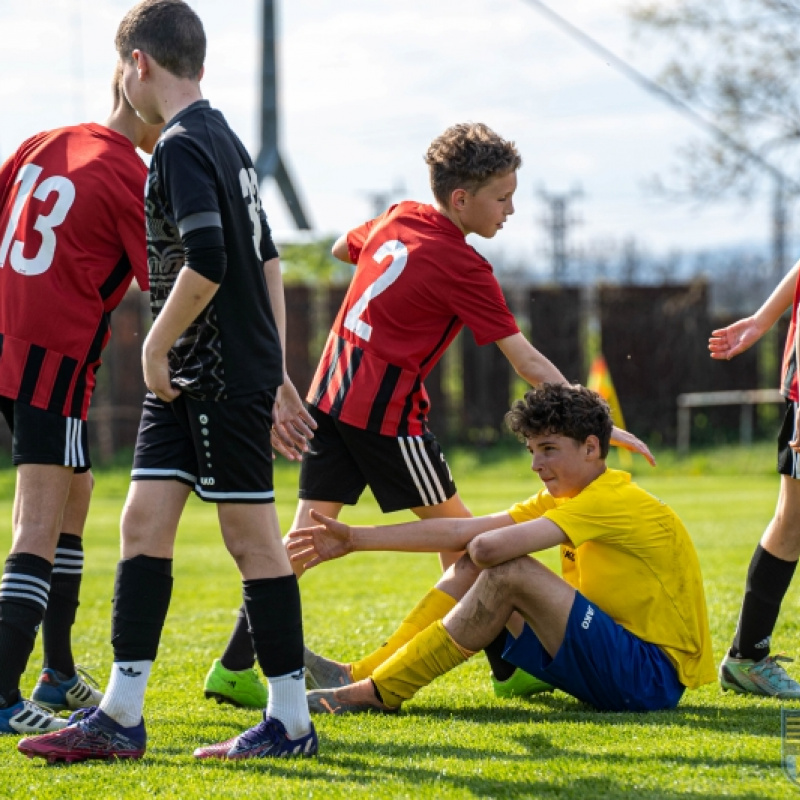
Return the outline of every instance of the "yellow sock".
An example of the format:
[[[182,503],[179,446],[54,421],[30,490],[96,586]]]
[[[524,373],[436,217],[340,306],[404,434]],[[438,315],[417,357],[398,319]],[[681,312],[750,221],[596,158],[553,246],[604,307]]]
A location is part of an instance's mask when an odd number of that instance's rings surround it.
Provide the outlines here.
[[[398,708],[403,701],[409,699],[421,688],[460,664],[465,662],[469,656],[452,639],[441,620],[437,620],[416,636],[389,659],[375,670],[371,677],[384,703],[391,708]]]
[[[432,622],[442,619],[458,602],[452,597],[434,586],[408,615],[385,643],[371,654],[351,664],[351,670],[354,682],[371,676],[377,667],[384,662],[420,632],[428,627]]]

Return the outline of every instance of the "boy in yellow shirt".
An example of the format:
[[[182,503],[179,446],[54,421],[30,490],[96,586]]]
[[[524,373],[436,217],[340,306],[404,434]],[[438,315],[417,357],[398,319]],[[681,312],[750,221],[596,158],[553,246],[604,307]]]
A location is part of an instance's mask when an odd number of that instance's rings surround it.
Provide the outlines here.
[[[316,514],[321,525],[292,533],[290,547],[294,559],[308,567],[355,550],[468,551],[409,615],[387,644],[361,662],[341,664],[307,653],[305,665],[320,688],[308,694],[311,711],[342,714],[366,711],[395,711],[418,690],[479,651],[506,627],[509,631],[504,658],[526,672],[604,711],[642,711],[675,708],[685,690],[716,680],[703,588],[696,551],[681,521],[668,506],[633,483],[629,474],[605,466],[612,424],[607,405],[596,393],[579,386],[544,384],[515,403],[506,419],[511,430],[524,440],[533,458],[532,467],[545,485],[538,494],[504,512],[478,518],[424,520],[392,526],[354,528]],[[561,548],[562,578],[528,555],[557,545]],[[364,673],[364,661],[370,662],[370,677],[353,681]]]

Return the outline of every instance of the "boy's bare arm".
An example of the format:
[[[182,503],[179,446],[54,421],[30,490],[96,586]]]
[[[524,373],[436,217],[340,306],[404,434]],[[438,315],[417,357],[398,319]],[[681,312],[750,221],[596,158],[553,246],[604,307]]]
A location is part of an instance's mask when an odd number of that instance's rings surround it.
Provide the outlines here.
[[[350,264],[353,263],[350,257],[349,247],[347,241],[347,234],[344,234],[338,238],[333,245],[331,251],[333,256],[342,262]]]
[[[286,318],[284,288],[279,258],[274,258],[264,263],[264,273],[272,311],[281,343],[282,357],[283,384],[278,388],[273,411],[272,443],[274,448],[289,460],[301,460],[303,454],[307,449],[307,441],[313,437],[313,430],[317,425],[305,407],[299,394],[289,377],[286,367]]]
[[[498,340],[496,344],[506,357],[518,375],[532,385],[538,385],[542,383],[567,383],[566,377],[540,352],[528,341],[522,333],[517,334]]]
[[[800,269],[800,260],[784,277],[768,298],[752,316],[740,320],[726,327],[712,331],[708,345],[711,358],[718,360],[729,360],[750,348],[774,325],[787,308],[791,306]]]
[[[557,545],[567,543],[568,539],[562,530],[551,520],[542,517],[540,518],[482,533],[471,540],[467,547],[467,552],[475,565],[481,568],[487,568],[527,554],[545,550]]]
[[[513,520],[507,512],[480,517],[451,519],[435,518],[384,526],[352,526],[324,516],[312,510],[311,515],[320,525],[293,531],[287,536],[287,547],[293,563],[301,563],[306,569],[325,561],[335,559],[356,551],[451,552],[461,552],[473,538],[486,531],[513,525]]]

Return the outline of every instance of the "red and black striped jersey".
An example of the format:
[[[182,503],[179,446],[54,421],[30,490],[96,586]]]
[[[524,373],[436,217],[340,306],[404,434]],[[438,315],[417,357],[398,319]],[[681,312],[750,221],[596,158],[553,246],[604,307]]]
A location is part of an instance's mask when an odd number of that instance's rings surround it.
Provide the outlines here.
[[[797,402],[800,400],[800,393],[798,389],[798,367],[796,353],[797,321],[800,310],[800,277],[795,287],[791,317],[784,349],[781,392],[787,399]]]
[[[349,232],[347,239],[351,259],[357,268],[331,331],[306,400],[349,425],[387,435],[419,435],[425,431],[429,401],[423,381],[464,325],[468,326],[480,346],[513,335],[519,330],[489,263],[466,242],[463,234],[452,222],[430,205],[407,201],[390,208],[385,214]]]
[[[84,124],[41,133],[25,141],[0,169],[0,395],[71,417],[86,419],[102,350],[110,336],[109,314],[120,302],[134,275],[141,288],[148,288],[143,198],[147,169],[129,139],[99,124]]]

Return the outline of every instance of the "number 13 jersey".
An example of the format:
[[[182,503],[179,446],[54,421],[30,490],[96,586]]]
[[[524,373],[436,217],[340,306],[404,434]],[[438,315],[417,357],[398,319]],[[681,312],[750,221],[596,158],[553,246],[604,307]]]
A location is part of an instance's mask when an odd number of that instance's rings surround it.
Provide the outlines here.
[[[0,169],[0,395],[69,417],[86,418],[103,347],[110,336],[109,319],[111,311],[119,304],[134,274],[141,288],[148,289],[143,197],[147,168],[129,139],[103,126],[91,123],[44,132],[24,142]]]
[[[306,400],[344,423],[389,436],[417,436],[425,432],[429,402],[423,381],[465,324],[481,346],[520,332],[489,263],[466,243],[463,233],[446,217],[431,206],[405,200],[380,216],[347,233],[350,260],[356,265],[355,273],[329,336]]]

